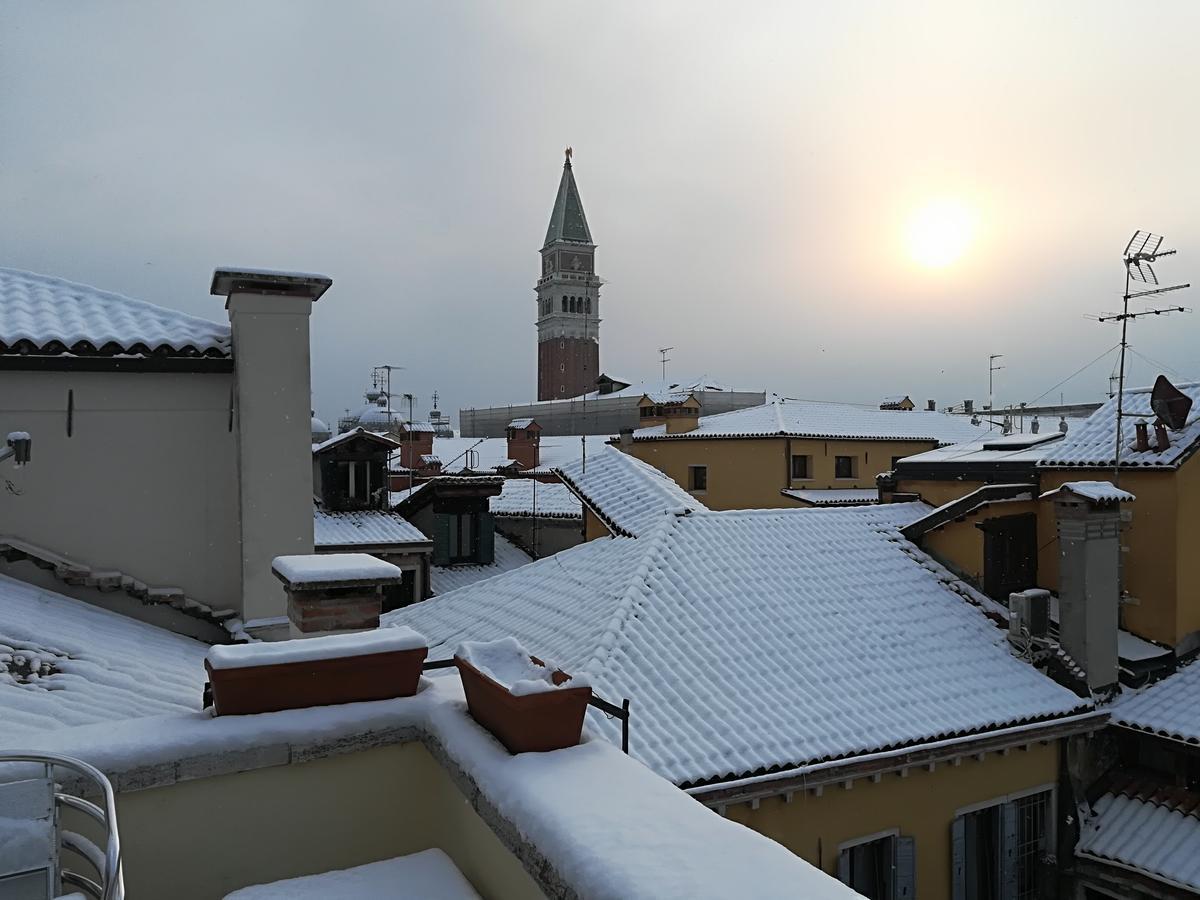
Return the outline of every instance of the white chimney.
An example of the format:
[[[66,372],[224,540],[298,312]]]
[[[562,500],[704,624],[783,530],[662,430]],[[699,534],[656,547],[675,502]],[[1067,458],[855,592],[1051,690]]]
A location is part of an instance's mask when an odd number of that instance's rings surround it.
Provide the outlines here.
[[[1073,492],[1069,483],[1054,496],[1060,552],[1059,571],[1060,639],[1064,650],[1085,670],[1088,688],[1094,691],[1111,687],[1117,683],[1120,582],[1119,567],[1120,545],[1120,504],[1115,498],[1092,499]]]
[[[271,563],[276,556],[313,553],[309,319],[313,304],[330,287],[330,277],[243,269],[216,269],[210,293],[225,297],[231,326],[235,373],[234,426],[237,449],[241,543],[241,612],[246,621],[286,615],[287,601],[283,586],[272,574]]]

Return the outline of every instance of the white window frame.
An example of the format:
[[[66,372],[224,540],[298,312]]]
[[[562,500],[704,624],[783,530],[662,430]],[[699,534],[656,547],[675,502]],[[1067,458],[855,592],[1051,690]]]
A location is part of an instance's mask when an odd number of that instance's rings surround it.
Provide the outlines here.
[[[901,837],[900,828],[896,827],[861,837],[856,838],[840,843],[837,847],[838,852],[858,846],[891,837]]]

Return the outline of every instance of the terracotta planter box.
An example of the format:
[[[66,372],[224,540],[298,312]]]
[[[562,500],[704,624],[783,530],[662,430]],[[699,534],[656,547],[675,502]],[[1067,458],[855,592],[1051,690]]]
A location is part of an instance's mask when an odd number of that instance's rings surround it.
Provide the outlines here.
[[[215,715],[240,715],[363,701],[381,700],[415,695],[428,648],[420,647],[413,649],[325,659],[214,669],[207,659],[205,664],[212,686]]]
[[[546,691],[517,696],[462,658],[455,656],[454,660],[460,674],[471,716],[499,740],[512,753],[551,751],[577,745],[580,739],[584,718],[591,695],[591,686]],[[552,677],[556,685],[569,680],[569,675],[557,670]],[[543,664],[535,657],[530,657],[538,666]]]

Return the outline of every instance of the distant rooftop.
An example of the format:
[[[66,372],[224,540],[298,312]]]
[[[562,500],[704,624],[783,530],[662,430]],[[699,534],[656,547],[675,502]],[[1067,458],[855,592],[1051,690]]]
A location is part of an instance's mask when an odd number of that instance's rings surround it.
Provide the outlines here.
[[[700,418],[698,427],[690,431],[667,434],[665,425],[642,428],[634,431],[634,440],[772,437],[776,436],[873,440],[925,440],[947,445],[978,438],[981,429],[960,418],[936,412],[880,410],[876,408],[829,402],[777,398],[763,405]]]

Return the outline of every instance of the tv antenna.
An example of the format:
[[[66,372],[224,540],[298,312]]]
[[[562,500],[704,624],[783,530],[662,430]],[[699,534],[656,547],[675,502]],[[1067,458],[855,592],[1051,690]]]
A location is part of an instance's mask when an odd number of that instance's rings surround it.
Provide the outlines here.
[[[660,348],[658,351],[661,357],[662,377],[665,384],[666,379],[667,363],[671,360],[667,357],[667,353],[676,348],[672,347],[668,347],[666,348]]]
[[[993,385],[994,373],[1005,368],[1005,366],[999,366],[995,364],[996,359],[1003,358],[1003,354],[991,354],[989,357],[989,384],[988,407],[988,424],[989,432],[994,426],[993,416],[994,412],[994,394]]]
[[[1190,312],[1190,309],[1180,306],[1156,308],[1130,313],[1128,301],[1188,288],[1190,283],[1161,286],[1152,265],[1161,257],[1173,255],[1178,251],[1162,249],[1163,237],[1146,231],[1137,230],[1122,253],[1126,273],[1122,312],[1097,316],[1099,322],[1121,322],[1120,354],[1117,396],[1116,429],[1114,460],[1114,486],[1119,482],[1119,467],[1123,441],[1122,436],[1123,403],[1128,325],[1130,321],[1146,316]],[[1147,286],[1145,290],[1132,291],[1133,282],[1139,282]]]

